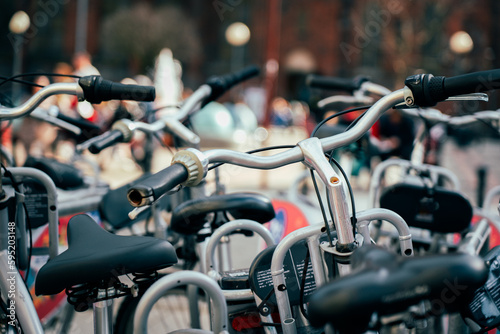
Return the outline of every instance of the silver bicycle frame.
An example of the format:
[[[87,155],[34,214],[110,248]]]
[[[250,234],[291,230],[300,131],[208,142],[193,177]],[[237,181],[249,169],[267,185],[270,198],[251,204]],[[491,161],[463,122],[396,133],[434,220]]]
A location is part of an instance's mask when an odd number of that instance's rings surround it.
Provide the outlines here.
[[[191,284],[195,285],[203,289],[207,294],[213,304],[211,308],[212,331],[216,334],[223,333],[227,333],[228,329],[227,312],[227,308],[226,301],[222,292],[217,283],[206,275],[195,271],[181,271],[167,275],[160,279],[149,288],[142,297],[137,306],[134,318],[134,333],[139,334],[147,334],[147,324],[148,316],[153,306],[167,291],[176,287]]]
[[[271,232],[261,224],[251,220],[243,219],[239,219],[227,223],[218,228],[212,235],[206,247],[206,265],[207,275],[219,283],[221,275],[219,267],[215,259],[215,255],[217,247],[220,243],[221,239],[225,237],[231,233],[239,230],[252,231],[258,234],[265,242],[268,247],[275,245]],[[227,301],[255,301],[256,305],[259,305],[261,301],[250,289],[240,289],[238,290],[222,290],[224,296]],[[272,322],[272,317],[260,315],[262,322]],[[265,328],[265,332],[270,334],[277,333],[274,328],[269,329]]]
[[[18,319],[21,327],[27,333],[43,333],[43,329],[30,295],[20,274],[15,266],[11,265],[8,260],[7,251],[8,244],[2,240],[0,243],[2,249],[0,252],[0,290],[4,301],[13,300],[15,308],[15,315]],[[48,214],[49,222],[49,256],[52,258],[58,255],[58,218],[56,202],[57,202],[57,195],[55,186],[52,180],[44,173],[36,169],[30,168],[19,167],[8,169],[13,174],[14,178],[26,177],[30,177],[40,181],[47,191],[47,197],[49,210]],[[0,220],[2,231],[6,230],[9,219],[7,211],[7,206],[0,211]],[[14,298],[6,293],[12,290]],[[14,290],[10,289],[11,286],[15,286]],[[7,237],[7,232],[4,236]]]
[[[7,250],[2,250],[0,253],[0,274],[0,287],[2,294],[2,299],[9,305],[6,301],[10,300],[14,301],[15,315],[18,319],[21,327],[25,333],[33,333],[40,334],[44,332],[40,321],[30,295],[21,276],[16,268],[10,268],[7,258]],[[15,291],[14,298],[8,298],[7,293],[10,289],[10,285],[15,285],[15,289],[10,291]],[[2,221],[4,221],[4,210],[0,210],[0,215],[2,215]],[[11,284],[13,280],[15,283]]]
[[[271,267],[271,272],[274,288],[282,325],[283,333],[296,333],[296,322],[292,315],[285,279],[284,263],[285,257],[293,245],[303,240],[307,242],[311,258],[311,263],[317,288],[323,285],[327,282],[327,273],[324,266],[324,258],[321,245],[319,241],[320,237],[324,232],[324,226],[308,226],[292,232],[284,238],[277,246],[272,258]],[[358,225],[361,229],[366,228],[370,221],[375,220],[386,220],[393,224],[397,229],[400,235],[400,239],[401,253],[407,256],[413,256],[413,250],[409,228],[401,217],[392,211],[383,209],[371,209],[357,213]],[[345,275],[349,273],[349,267],[342,265],[340,274]]]
[[[263,225],[251,220],[243,219],[239,219],[227,223],[218,228],[211,237],[206,247],[206,268],[208,276],[212,278],[216,281],[220,281],[220,272],[215,259],[215,252],[221,238],[233,232],[240,230],[252,231],[258,234],[266,243],[268,247],[275,244],[272,236],[269,230],[264,227]],[[223,291],[225,298],[231,301],[253,299],[253,294],[250,289],[244,289],[240,290],[235,290]]]
[[[47,198],[49,210],[48,214],[49,246],[49,255],[51,259],[59,254],[59,244],[58,223],[57,197],[58,197],[56,188],[54,183],[48,175],[37,169],[25,167],[13,167],[8,170],[16,177],[30,177],[40,181],[47,191]]]

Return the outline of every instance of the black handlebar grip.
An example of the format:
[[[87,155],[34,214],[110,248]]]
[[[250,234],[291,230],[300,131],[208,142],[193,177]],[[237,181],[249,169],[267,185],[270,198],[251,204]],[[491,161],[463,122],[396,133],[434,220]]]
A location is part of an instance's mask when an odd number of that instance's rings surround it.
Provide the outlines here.
[[[174,164],[156,173],[145,179],[128,190],[127,197],[131,205],[135,207],[138,207],[150,204],[172,189],[176,186],[186,181],[189,175],[188,171],[184,165],[175,162]]]
[[[89,139],[102,132],[101,128],[93,123],[90,122],[83,119],[78,119],[70,117],[59,112],[58,112],[56,116],[57,118],[62,120],[68,123],[76,126],[82,130],[82,135],[81,133],[80,138],[85,139]]]
[[[245,68],[237,72],[221,76],[213,77],[208,80],[206,84],[210,86],[212,89],[211,95],[205,99],[203,105],[215,100],[222,95],[228,90],[232,87],[259,74],[260,71],[258,67],[254,65]]]
[[[368,81],[368,78],[360,76],[350,79],[343,78],[322,76],[310,74],[306,78],[306,85],[310,86],[310,87],[326,89],[346,91],[347,92],[352,92],[359,89],[364,81]]]
[[[456,95],[466,94],[478,92],[481,92],[498,89],[500,88],[500,69],[494,69],[496,70],[491,70],[472,73],[446,78],[444,79],[443,86],[445,94],[448,97]]]
[[[122,132],[118,130],[115,129],[104,133],[98,137],[96,139],[88,148],[91,153],[96,154],[100,153],[100,152],[106,148],[111,146],[124,140],[124,136]]]
[[[422,74],[410,76],[405,81],[405,85],[409,87],[412,92],[414,99],[414,104],[423,107],[428,107],[436,105],[437,103],[445,100],[450,97],[459,95],[482,92],[500,88],[500,69],[477,72],[447,78],[442,76],[436,77],[430,74]]]
[[[115,99],[120,100],[149,101],[153,101],[155,98],[155,88],[151,86],[129,85],[118,83],[103,79],[99,76],[86,76],[79,79],[79,84],[83,90],[85,100],[91,103],[98,103]]]

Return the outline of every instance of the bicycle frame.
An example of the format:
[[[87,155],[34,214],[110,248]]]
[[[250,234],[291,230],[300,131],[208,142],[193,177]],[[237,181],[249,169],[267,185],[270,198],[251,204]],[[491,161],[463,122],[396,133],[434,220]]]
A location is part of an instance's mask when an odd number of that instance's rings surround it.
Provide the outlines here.
[[[12,234],[8,228],[13,223],[9,222],[7,201],[15,194],[2,186],[2,188],[6,193],[4,197],[1,201],[3,207],[0,210],[1,231],[0,236],[0,269],[0,291],[2,291],[2,299],[7,306],[10,299],[15,307],[13,313],[19,320],[19,324],[26,332],[33,333],[43,333],[42,325],[39,319],[30,295],[20,274],[15,265],[15,261],[7,254],[16,255],[16,246],[9,243],[10,237]],[[58,218],[56,202],[57,197],[56,188],[52,180],[44,173],[38,170],[30,168],[19,167],[8,169],[15,177],[29,177],[37,179],[42,183],[46,190],[49,210],[48,214],[49,222],[49,258],[55,257],[58,253]],[[9,252],[12,248],[13,253]],[[15,280],[14,284],[11,282]]]

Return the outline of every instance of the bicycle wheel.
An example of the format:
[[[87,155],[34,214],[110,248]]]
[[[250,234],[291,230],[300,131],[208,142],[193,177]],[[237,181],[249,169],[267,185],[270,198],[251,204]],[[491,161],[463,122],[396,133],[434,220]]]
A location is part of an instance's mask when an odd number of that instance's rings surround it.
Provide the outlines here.
[[[180,329],[192,328],[189,307],[189,301],[185,287],[171,290],[156,302],[149,315],[148,322],[148,333],[165,333]],[[140,298],[126,297],[120,305],[116,318],[114,328],[114,333],[119,334],[133,334],[133,321],[136,307],[139,302]],[[198,295],[198,307],[200,311],[200,323],[202,329],[210,330],[208,307],[203,295]]]

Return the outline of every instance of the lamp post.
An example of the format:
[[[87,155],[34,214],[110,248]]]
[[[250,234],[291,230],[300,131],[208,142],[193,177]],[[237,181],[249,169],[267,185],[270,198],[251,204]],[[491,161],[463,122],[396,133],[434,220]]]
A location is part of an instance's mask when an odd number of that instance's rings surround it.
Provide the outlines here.
[[[451,37],[449,42],[450,48],[455,54],[466,54],[472,51],[474,44],[471,37],[470,36],[467,32],[463,31],[456,31]]]
[[[17,11],[12,17],[9,23],[9,31],[16,36],[12,39],[13,43],[12,44],[14,53],[13,56],[13,75],[19,74],[22,70],[23,47],[24,45],[24,33],[29,29],[30,23],[30,19],[28,15],[23,11]],[[19,86],[17,83],[13,83],[12,94],[12,101],[13,103],[17,97],[18,99],[19,91]]]
[[[231,71],[234,71],[242,67],[244,60],[244,50],[243,46],[247,44],[250,38],[250,31],[248,27],[243,23],[239,22],[235,22],[228,26],[225,32],[225,36],[228,43],[232,46],[231,58]]]
[[[89,0],[77,0],[77,6],[75,28],[75,54],[81,52],[85,52],[87,49],[87,38],[88,20]]]
[[[471,37],[467,32],[463,31],[457,31],[450,37],[449,44],[450,49],[454,55],[454,68],[455,74],[460,74],[464,69],[465,55],[471,52],[474,46],[473,41]]]

